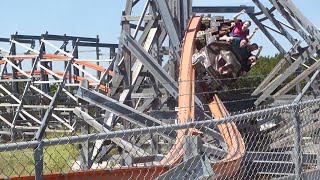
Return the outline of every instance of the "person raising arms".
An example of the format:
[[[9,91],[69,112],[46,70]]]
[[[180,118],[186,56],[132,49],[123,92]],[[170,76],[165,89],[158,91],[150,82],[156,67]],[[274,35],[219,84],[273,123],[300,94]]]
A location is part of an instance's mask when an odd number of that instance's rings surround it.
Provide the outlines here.
[[[234,19],[235,25],[231,33],[230,32],[230,36],[234,36],[239,37],[242,39],[248,38],[246,39],[250,40],[259,28],[256,27],[253,32],[253,33],[250,34],[249,32],[249,28],[251,25],[251,21],[244,21],[243,23],[241,19],[238,19],[239,16],[243,14],[246,14],[246,10],[243,9],[243,10],[236,14],[235,13]]]

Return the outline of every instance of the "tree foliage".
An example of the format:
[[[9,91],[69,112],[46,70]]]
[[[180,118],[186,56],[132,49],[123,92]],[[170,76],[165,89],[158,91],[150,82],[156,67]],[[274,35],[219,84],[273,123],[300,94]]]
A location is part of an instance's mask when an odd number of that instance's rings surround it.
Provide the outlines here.
[[[249,89],[254,90],[266,77],[272,70],[281,59],[283,56],[278,54],[277,55],[271,56],[265,56],[259,57],[259,58],[257,62],[248,73],[242,76],[233,83],[231,84],[231,88],[240,89]]]

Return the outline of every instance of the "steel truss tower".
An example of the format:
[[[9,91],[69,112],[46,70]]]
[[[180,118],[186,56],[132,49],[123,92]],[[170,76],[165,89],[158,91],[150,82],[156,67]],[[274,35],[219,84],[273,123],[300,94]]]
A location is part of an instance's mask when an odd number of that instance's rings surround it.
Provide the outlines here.
[[[111,44],[100,42],[99,37],[92,38],[61,35],[54,35],[46,33],[39,36],[14,34],[9,38],[1,38],[0,42],[7,42],[8,46],[1,49],[1,53],[3,57],[1,61],[0,100],[2,134],[9,135],[12,140],[16,140],[22,137],[41,141],[47,133],[60,131],[65,132],[79,132],[87,134],[93,131],[102,132],[109,132],[116,129],[128,129],[148,127],[175,123],[178,93],[179,67],[182,48],[182,44],[190,18],[196,13],[212,13],[211,18],[216,13],[236,13],[243,9],[247,10],[249,16],[284,57],[251,95],[258,97],[254,104],[258,105],[268,103],[272,100],[276,102],[290,93],[290,101],[294,103],[299,102],[311,88],[312,95],[318,97],[319,93],[319,87],[316,80],[319,73],[320,64],[316,57],[319,51],[320,31],[299,10],[290,0],[270,0],[271,7],[265,6],[260,0],[252,0],[259,12],[255,12],[253,7],[244,6],[224,7],[192,7],[192,0],[127,0],[126,5],[121,17],[121,24],[122,28],[118,44]],[[93,163],[102,160],[112,148],[117,147],[124,158],[122,163],[129,166],[142,162],[155,161],[163,157],[157,155],[165,152],[159,148],[158,143],[165,142],[172,145],[176,134],[165,132],[161,134],[152,131],[147,137],[138,136],[126,137],[119,137],[110,141],[97,140],[93,145],[87,142],[81,144],[81,169],[90,169]],[[271,31],[285,37],[292,46],[288,51],[282,46],[282,42],[278,42]],[[205,113],[206,108],[200,97],[195,99],[197,110],[203,117],[207,117]],[[216,139],[221,139],[221,134],[213,128],[207,127],[202,129]],[[150,138],[151,153],[147,153],[141,146]],[[132,15],[138,4],[145,3],[139,16]],[[86,51],[94,53],[95,59],[88,60],[81,52]],[[277,19],[276,13],[281,14],[287,22],[282,22]],[[109,55],[106,59],[102,59],[101,51],[106,51]],[[219,152],[224,152],[223,148],[214,147]],[[306,43],[304,48],[301,41]]]

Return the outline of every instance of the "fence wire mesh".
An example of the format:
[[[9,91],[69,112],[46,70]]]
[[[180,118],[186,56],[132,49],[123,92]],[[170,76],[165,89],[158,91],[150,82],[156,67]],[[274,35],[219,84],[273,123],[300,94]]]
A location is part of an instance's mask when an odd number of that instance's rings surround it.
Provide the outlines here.
[[[53,174],[57,177],[86,179],[91,178],[138,179],[234,179],[270,179],[274,178],[285,179],[293,178],[298,175],[304,179],[316,179],[320,176],[319,167],[320,148],[319,123],[319,99],[271,108],[262,108],[251,111],[242,112],[225,118],[213,119],[206,117],[199,117],[195,121],[176,119],[166,120],[165,124],[150,126],[146,123],[144,127],[133,123],[122,123],[120,118],[110,130],[103,124],[105,117],[86,119],[84,115],[75,118],[75,131],[47,131],[41,141],[33,140],[34,131],[19,131],[15,141],[11,141],[10,134],[3,134],[0,149],[0,173],[2,178],[35,176],[39,172],[45,177]]]

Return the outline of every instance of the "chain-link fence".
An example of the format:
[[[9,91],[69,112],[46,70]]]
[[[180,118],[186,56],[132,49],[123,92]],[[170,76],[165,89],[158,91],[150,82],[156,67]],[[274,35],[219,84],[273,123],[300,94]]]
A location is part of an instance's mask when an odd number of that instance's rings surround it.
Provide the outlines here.
[[[205,117],[192,121],[182,121],[178,119],[168,119],[164,123],[152,125],[146,123],[148,127],[143,127],[138,124],[131,123],[126,127],[118,122],[111,130],[102,124],[102,119],[90,119],[90,113],[78,113],[77,121],[78,127],[73,132],[63,131],[46,132],[42,140],[33,140],[34,133],[30,133],[25,129],[18,129],[15,142],[11,141],[10,134],[3,134],[0,149],[0,173],[3,178],[12,177],[62,178],[95,179],[202,179],[210,178],[217,179],[269,179],[273,178],[292,179],[299,177],[303,179],[318,179],[320,175],[320,142],[319,107],[320,99],[295,104],[244,112],[219,119]],[[213,111],[213,117],[217,116]]]

